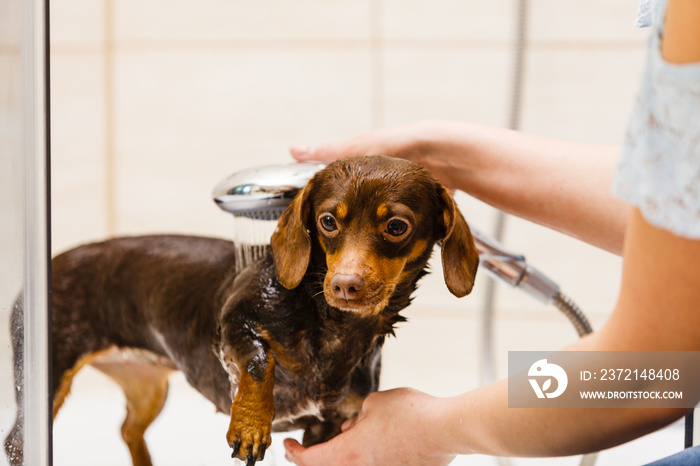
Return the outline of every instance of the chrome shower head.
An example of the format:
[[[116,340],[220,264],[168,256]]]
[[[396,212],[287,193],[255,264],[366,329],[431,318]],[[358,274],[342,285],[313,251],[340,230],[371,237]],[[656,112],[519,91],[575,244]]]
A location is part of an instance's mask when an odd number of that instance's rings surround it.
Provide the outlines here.
[[[277,220],[281,214],[290,203],[294,197],[317,171],[322,169],[327,165],[317,162],[306,162],[263,166],[240,171],[235,173],[220,181],[215,187],[212,194],[215,202],[223,210],[237,216],[242,216],[258,220]]]

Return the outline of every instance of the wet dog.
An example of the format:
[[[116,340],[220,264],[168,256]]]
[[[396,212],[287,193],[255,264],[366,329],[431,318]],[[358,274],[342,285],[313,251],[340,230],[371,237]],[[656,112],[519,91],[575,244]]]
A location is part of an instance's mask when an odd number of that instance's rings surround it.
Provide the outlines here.
[[[112,377],[124,389],[128,409],[121,433],[129,448],[134,465],[151,465],[143,434],[164,406],[171,371],[182,371],[190,384],[231,417],[227,440],[235,456],[251,465],[263,458],[273,432],[303,428],[305,446],[325,441],[338,434],[342,423],[357,414],[365,397],[378,388],[381,345],[396,323],[405,320],[399,313],[408,304],[436,243],[441,241],[444,278],[449,291],[460,297],[471,292],[479,259],[469,229],[449,192],[423,168],[404,160],[381,157],[360,157],[337,161],[315,174],[279,219],[269,254],[237,273],[233,242],[192,236],[164,236],[124,237],[78,247],[52,259],[52,316],[53,412],[55,416],[69,392],[73,376],[88,363]],[[21,464],[22,412],[5,445],[13,465]],[[21,300],[13,313],[13,330],[22,330]],[[22,361],[22,340],[14,342],[15,361]],[[18,384],[23,385],[21,370],[15,369]]]

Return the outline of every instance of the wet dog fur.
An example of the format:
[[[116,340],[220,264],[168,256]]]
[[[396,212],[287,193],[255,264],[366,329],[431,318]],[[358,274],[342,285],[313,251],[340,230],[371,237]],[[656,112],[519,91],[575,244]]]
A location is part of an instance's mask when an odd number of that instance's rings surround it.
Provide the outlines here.
[[[479,259],[472,236],[450,193],[424,169],[404,160],[382,157],[361,157],[336,161],[315,175],[283,213],[271,241],[271,253],[237,273],[233,242],[203,237],[163,235],[119,238],[78,247],[52,259],[52,367],[53,413],[55,417],[69,392],[73,376],[88,363],[110,376],[124,389],[128,412],[121,431],[136,466],[152,464],[143,434],[165,405],[169,373],[182,370],[188,382],[223,412],[230,413],[230,425],[226,437],[234,456],[251,465],[263,458],[272,432],[303,428],[305,446],[325,441],[340,433],[340,425],[357,413],[365,397],[378,388],[381,346],[397,322],[405,320],[399,313],[408,304],[436,243],[440,241],[445,283],[453,294],[461,297],[471,292]],[[19,417],[4,446],[13,465],[22,464],[22,389],[18,393]],[[23,385],[21,368],[23,341],[14,341],[16,383]],[[19,299],[12,317],[13,335],[22,330],[22,305]]]

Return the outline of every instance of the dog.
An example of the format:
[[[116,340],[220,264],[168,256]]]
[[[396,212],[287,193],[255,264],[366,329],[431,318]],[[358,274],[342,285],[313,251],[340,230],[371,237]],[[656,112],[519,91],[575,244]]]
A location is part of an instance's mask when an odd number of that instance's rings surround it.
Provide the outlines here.
[[[273,431],[304,429],[303,444],[308,447],[338,435],[342,423],[357,414],[365,397],[378,389],[381,345],[397,323],[406,320],[398,313],[410,304],[417,282],[424,274],[435,243],[441,242],[445,284],[455,296],[466,296],[473,286],[479,259],[470,230],[448,190],[425,169],[402,159],[368,156],[337,160],[313,176],[281,215],[267,255],[236,273],[235,246],[231,241],[200,237],[163,235],[119,238],[77,247],[52,259],[52,365],[53,413],[55,417],[68,394],[74,375],[88,363],[108,375],[124,389],[128,411],[121,431],[135,466],[152,465],[143,433],[160,412],[166,400],[169,374],[177,370],[221,411],[231,415],[226,437],[233,456],[250,466],[263,459]],[[19,416],[5,446],[12,465],[22,464],[22,389],[18,393]],[[24,384],[18,367],[23,349],[21,340],[14,342],[17,383]],[[19,299],[12,317],[12,328],[21,331],[23,310]]]

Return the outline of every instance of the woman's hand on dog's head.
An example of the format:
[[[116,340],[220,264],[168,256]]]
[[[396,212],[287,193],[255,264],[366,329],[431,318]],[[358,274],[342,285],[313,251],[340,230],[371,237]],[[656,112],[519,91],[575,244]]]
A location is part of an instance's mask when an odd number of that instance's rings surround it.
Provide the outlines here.
[[[444,143],[444,123],[439,122],[425,121],[371,131],[349,140],[332,142],[314,146],[304,145],[294,145],[290,147],[290,152],[293,158],[300,162],[314,161],[329,162],[345,157],[372,155],[382,155],[405,159],[428,168],[447,188],[455,187],[449,176],[449,170],[443,170],[444,162],[450,158],[447,153],[453,145]]]

